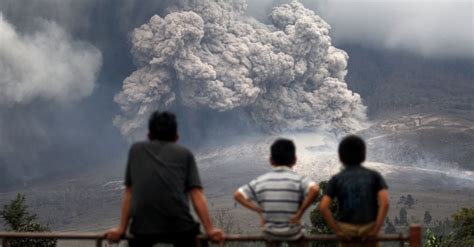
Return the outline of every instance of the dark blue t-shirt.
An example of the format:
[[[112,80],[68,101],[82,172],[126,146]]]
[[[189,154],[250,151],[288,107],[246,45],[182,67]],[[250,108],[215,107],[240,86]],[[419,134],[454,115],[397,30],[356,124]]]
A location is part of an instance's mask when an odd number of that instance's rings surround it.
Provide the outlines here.
[[[387,189],[388,187],[384,179],[378,172],[371,170],[359,165],[349,166],[331,178],[327,185],[324,194],[332,198],[332,199],[337,198],[339,205],[340,218],[338,219],[340,222],[356,224],[364,224],[375,221],[378,209],[378,193],[380,190]]]

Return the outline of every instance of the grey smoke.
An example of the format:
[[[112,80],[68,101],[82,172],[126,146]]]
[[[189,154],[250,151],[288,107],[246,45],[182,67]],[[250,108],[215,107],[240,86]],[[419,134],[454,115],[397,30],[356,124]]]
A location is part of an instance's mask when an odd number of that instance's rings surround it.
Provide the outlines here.
[[[84,128],[87,120],[82,121],[79,125],[75,117],[81,115],[82,111],[79,105],[82,100],[90,96],[96,87],[96,83],[102,63],[102,56],[100,51],[91,44],[74,38],[54,21],[42,19],[36,19],[34,24],[29,28],[19,29],[4,18],[0,11],[0,172],[0,188],[13,184],[19,181],[46,173],[45,169],[54,167],[60,170],[79,162],[76,157],[83,152],[79,146],[88,133],[78,133],[77,129]],[[87,117],[92,118],[93,114]]]
[[[151,18],[149,22],[134,30],[132,34],[132,53],[140,68],[123,81],[123,89],[115,98],[123,113],[115,118],[114,122],[125,136],[133,136],[142,129],[150,112],[156,109],[183,108],[206,109],[223,112],[235,109],[243,109],[263,129],[269,131],[294,130],[311,130],[322,129],[346,132],[357,130],[363,126],[365,121],[365,109],[359,95],[349,90],[344,80],[348,56],[345,52],[332,46],[329,34],[330,26],[312,11],[307,9],[297,1],[277,7],[271,12],[272,26],[263,24],[250,17],[244,15],[247,2],[242,0],[226,1],[179,1],[174,10],[163,18],[156,15]]]
[[[73,102],[88,96],[92,93],[101,63],[101,54],[99,50],[87,43],[72,40],[56,23],[45,21],[41,22],[39,29],[31,34],[19,34],[12,25],[6,21],[0,12],[0,69],[0,104],[26,104],[36,99],[49,100],[61,103]]]
[[[404,0],[383,0],[379,1],[363,0],[302,0],[301,2],[310,9],[314,10],[333,27],[331,34],[336,44],[357,44],[372,48],[407,51],[420,55],[437,58],[474,58],[474,23],[473,19],[474,7],[474,2],[469,0],[437,0],[433,1],[421,0],[408,1]],[[288,1],[280,0],[260,0],[256,1],[249,1],[251,10],[255,14],[259,16],[265,16],[265,12],[276,4]]]

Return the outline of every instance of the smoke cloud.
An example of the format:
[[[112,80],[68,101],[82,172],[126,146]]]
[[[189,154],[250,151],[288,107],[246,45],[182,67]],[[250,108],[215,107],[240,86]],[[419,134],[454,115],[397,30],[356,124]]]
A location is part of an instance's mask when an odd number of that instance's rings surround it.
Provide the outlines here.
[[[262,129],[266,131],[327,129],[337,131],[352,131],[361,127],[365,120],[365,108],[359,95],[349,90],[344,80],[348,57],[347,53],[332,46],[329,34],[330,26],[312,11],[307,9],[298,0],[275,8],[271,13],[272,25],[265,25],[245,15],[246,1],[241,0],[227,1],[179,1],[169,14],[163,18],[156,15],[151,18],[149,22],[134,30],[131,35],[132,53],[139,68],[123,81],[123,90],[114,98],[122,110],[122,114],[116,117],[114,122],[125,136],[134,136],[136,131],[143,127],[150,112],[156,109],[183,108],[212,110],[216,112],[224,112],[236,109],[242,109]]]
[[[346,0],[328,0],[318,1],[304,0],[303,2],[313,9],[317,9],[319,14],[333,26],[332,36],[337,44],[343,44],[348,43],[365,45],[365,47],[394,50],[401,50],[429,57],[444,58],[474,58],[474,24],[473,20],[474,2],[463,0],[437,0],[433,1],[419,0],[412,1],[396,0],[369,1],[365,0],[356,1]]]
[[[18,182],[23,179],[46,173],[42,170],[53,167],[62,168],[74,163],[71,150],[75,149],[74,155],[84,152],[76,146],[87,133],[78,133],[77,128],[84,128],[85,120],[77,125],[76,117],[81,111],[80,107],[74,108],[83,99],[92,95],[102,62],[101,52],[91,44],[74,39],[55,22],[37,18],[36,24],[24,29],[21,32],[0,14],[0,174],[0,187],[7,186]],[[69,114],[67,109],[72,109]],[[66,137],[72,137],[69,141]]]
[[[101,54],[99,50],[86,43],[71,40],[65,32],[54,23],[45,21],[41,22],[37,31],[31,34],[21,34],[16,31],[13,26],[6,21],[0,13],[0,69],[0,104],[14,104],[18,103],[25,104],[37,99],[49,100],[61,103],[75,101],[90,95],[94,88],[94,83],[101,65]]]

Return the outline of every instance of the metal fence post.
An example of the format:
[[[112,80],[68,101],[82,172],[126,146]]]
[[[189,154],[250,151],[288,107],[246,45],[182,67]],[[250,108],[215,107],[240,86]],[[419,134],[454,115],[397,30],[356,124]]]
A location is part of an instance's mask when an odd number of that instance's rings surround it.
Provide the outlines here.
[[[2,247],[8,247],[8,239],[7,238],[3,238],[2,241]]]
[[[96,247],[102,247],[102,239],[97,239],[96,242]]]
[[[402,247],[406,246],[405,245],[405,241],[404,240],[400,240],[399,242],[399,246]],[[399,233],[399,239],[402,239],[403,238],[403,234],[401,233]]]
[[[410,246],[413,247],[421,247],[421,226],[417,224],[415,224],[410,226],[409,234],[409,238]]]

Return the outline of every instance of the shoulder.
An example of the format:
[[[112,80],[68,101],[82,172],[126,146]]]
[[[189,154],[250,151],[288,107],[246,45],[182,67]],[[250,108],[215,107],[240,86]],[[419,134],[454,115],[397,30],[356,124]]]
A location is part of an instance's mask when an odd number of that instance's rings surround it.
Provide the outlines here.
[[[147,141],[141,141],[135,143],[131,145],[130,152],[133,153],[140,152],[144,150],[161,150],[160,152],[172,153],[174,155],[190,157],[194,157],[193,153],[187,148],[176,143],[172,142]]]
[[[149,145],[150,142],[146,141],[139,141],[141,142],[136,142],[131,145],[130,149],[131,153],[132,151],[136,151],[142,149],[148,145]]]
[[[332,181],[336,181],[340,179],[346,175],[347,171],[345,168],[344,170],[340,171],[331,177],[329,181],[331,182]]]
[[[166,142],[164,146],[166,149],[175,151],[183,154],[192,155],[192,152],[187,148],[179,144],[172,142]]]
[[[295,172],[286,170],[284,171],[278,170],[280,171],[274,171],[268,172],[260,176],[252,181],[256,184],[265,184],[270,183],[272,184],[276,182],[280,182],[303,183],[306,181],[306,177],[299,174]]]
[[[268,172],[255,178],[254,181],[264,181],[268,179],[273,178],[274,176],[273,172]]]
[[[382,176],[378,171],[368,168],[364,166],[362,168],[369,174],[373,176],[378,178],[382,178]]]

